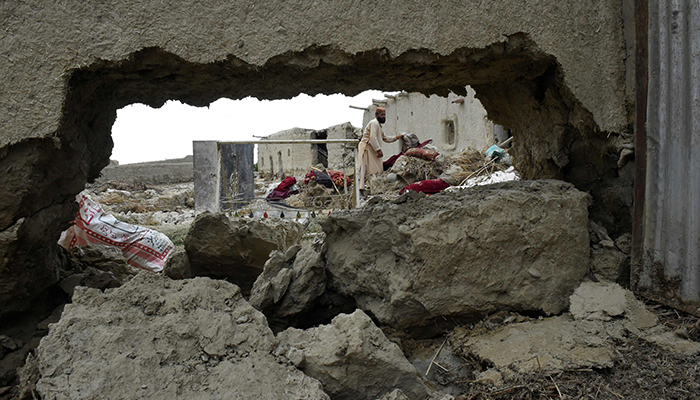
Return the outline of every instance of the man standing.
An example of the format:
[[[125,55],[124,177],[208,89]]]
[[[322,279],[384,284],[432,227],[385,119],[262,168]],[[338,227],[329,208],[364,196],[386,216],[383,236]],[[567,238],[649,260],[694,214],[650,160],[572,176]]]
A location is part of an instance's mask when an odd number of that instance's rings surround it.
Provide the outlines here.
[[[387,137],[384,133],[381,126],[386,120],[386,113],[385,109],[381,107],[377,107],[375,111],[375,119],[371,120],[363,131],[363,135],[358,146],[359,169],[358,174],[358,185],[361,190],[365,189],[366,180],[370,175],[383,172],[383,168],[382,161],[383,153],[380,146],[380,141],[388,143],[401,139],[404,135],[399,135],[391,137]]]

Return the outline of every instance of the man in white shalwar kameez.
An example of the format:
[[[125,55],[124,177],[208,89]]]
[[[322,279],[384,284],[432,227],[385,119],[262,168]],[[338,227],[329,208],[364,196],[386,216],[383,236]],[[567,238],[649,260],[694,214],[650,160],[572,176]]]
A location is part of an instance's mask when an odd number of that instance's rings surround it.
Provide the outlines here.
[[[380,142],[384,142],[389,143],[401,139],[404,135],[391,136],[387,137],[384,133],[381,126],[385,122],[386,114],[385,108],[377,107],[375,113],[375,119],[371,120],[365,128],[362,137],[358,146],[359,169],[358,174],[358,185],[361,190],[365,189],[366,181],[370,175],[383,172],[383,166],[382,161],[383,153],[381,149]]]

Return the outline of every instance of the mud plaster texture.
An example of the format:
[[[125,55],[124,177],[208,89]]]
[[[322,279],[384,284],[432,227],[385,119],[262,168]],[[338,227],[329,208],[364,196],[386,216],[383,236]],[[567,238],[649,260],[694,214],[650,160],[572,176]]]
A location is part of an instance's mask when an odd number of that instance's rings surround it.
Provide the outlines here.
[[[199,278],[187,281],[176,281],[145,273],[136,277],[123,287],[102,293],[97,289],[77,288],[72,304],[67,305],[60,321],[54,325],[38,347],[36,358],[31,358],[22,374],[26,377],[32,374],[37,377],[35,391],[44,399],[86,398],[146,398],[161,399],[184,398],[286,398],[329,399],[319,382],[296,369],[286,359],[271,355],[277,342],[264,317],[244,300],[236,286],[223,281]],[[25,395],[31,398],[31,386],[24,386]]]
[[[459,95],[467,84],[476,85],[478,98],[499,99],[503,84],[530,91],[537,101],[557,115],[551,121],[571,125],[552,142],[548,123],[533,121],[544,133],[518,126],[515,132],[525,146],[546,149],[522,160],[527,177],[550,177],[569,153],[588,149],[574,144],[600,139],[602,132],[623,132],[628,127],[625,80],[625,48],[621,1],[507,1],[485,4],[481,1],[389,1],[380,5],[349,0],[320,2],[294,1],[204,1],[193,4],[127,0],[116,3],[70,1],[55,3],[36,1],[1,3],[0,20],[4,29],[0,38],[0,177],[0,230],[12,229],[21,218],[23,226],[3,244],[0,277],[14,288],[26,286],[22,295],[0,293],[2,304],[11,297],[17,306],[0,308],[0,315],[23,308],[30,299],[55,282],[52,271],[58,261],[53,248],[61,230],[78,210],[72,198],[108,164],[112,145],[110,130],[119,108],[136,102],[158,107],[171,98],[202,107],[221,97],[290,98],[302,92],[309,94],[342,92],[351,96],[368,88],[446,95],[451,89]],[[500,110],[501,102],[484,102],[495,123],[511,118],[511,110]],[[582,115],[583,123],[575,123],[565,115],[570,109]],[[526,112],[522,118],[548,118],[547,113]],[[543,101],[542,92],[562,95],[548,97]],[[581,154],[570,159],[586,159]],[[597,160],[599,150],[590,156]]]
[[[541,180],[504,183],[435,195],[403,203],[377,202],[358,211],[334,213],[324,221],[323,228],[327,235],[327,270],[330,277],[330,286],[342,294],[355,298],[359,307],[375,316],[380,322],[401,329],[429,327],[449,320],[445,317],[475,317],[505,309],[535,312],[558,313],[568,307],[568,298],[588,271],[589,247],[587,195],[577,190],[570,184],[559,181]]]

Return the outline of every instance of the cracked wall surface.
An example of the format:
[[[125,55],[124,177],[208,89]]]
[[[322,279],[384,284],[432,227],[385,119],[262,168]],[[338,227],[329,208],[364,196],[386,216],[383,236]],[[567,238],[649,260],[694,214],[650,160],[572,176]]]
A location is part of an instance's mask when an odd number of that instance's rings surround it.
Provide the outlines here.
[[[621,0],[568,1],[388,1],[380,4],[353,0],[325,1],[200,1],[195,4],[139,1],[48,2],[34,1],[0,3],[0,60],[0,172],[0,231],[4,231],[0,278],[7,281],[17,274],[30,276],[54,267],[55,259],[39,261],[25,254],[27,248],[53,249],[61,227],[74,217],[73,197],[108,164],[112,146],[110,131],[118,109],[135,101],[158,107],[171,98],[202,107],[221,97],[290,98],[298,94],[339,93],[353,95],[367,89],[400,90],[445,95],[451,90],[460,94],[466,85],[472,85],[494,121],[518,119],[523,137],[522,146],[533,149],[520,165],[528,177],[560,177],[581,185],[592,185],[604,172],[588,178],[567,172],[567,161],[605,156],[596,142],[607,133],[627,131],[629,121],[625,82],[625,51]],[[45,288],[52,275],[30,289],[15,303],[19,304]],[[519,117],[512,99],[524,99],[529,111]],[[534,116],[538,133],[528,129],[521,116]],[[0,304],[9,297],[3,287],[0,291]],[[553,124],[565,124],[552,134]]]

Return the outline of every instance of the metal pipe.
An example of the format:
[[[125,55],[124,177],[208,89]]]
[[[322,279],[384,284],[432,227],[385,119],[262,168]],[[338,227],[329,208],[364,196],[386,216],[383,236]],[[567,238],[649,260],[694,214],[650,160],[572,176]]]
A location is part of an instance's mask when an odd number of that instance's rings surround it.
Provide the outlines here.
[[[361,107],[350,105],[349,104],[349,108],[354,109],[366,111],[369,111],[369,108],[363,107]]]
[[[220,142],[218,143],[245,144],[256,144],[260,145],[275,144],[293,144],[297,143],[302,144],[313,144],[336,143],[348,143],[357,144],[359,139],[319,139],[295,140],[289,139],[291,140],[264,140],[252,141],[254,140],[242,141]]]

